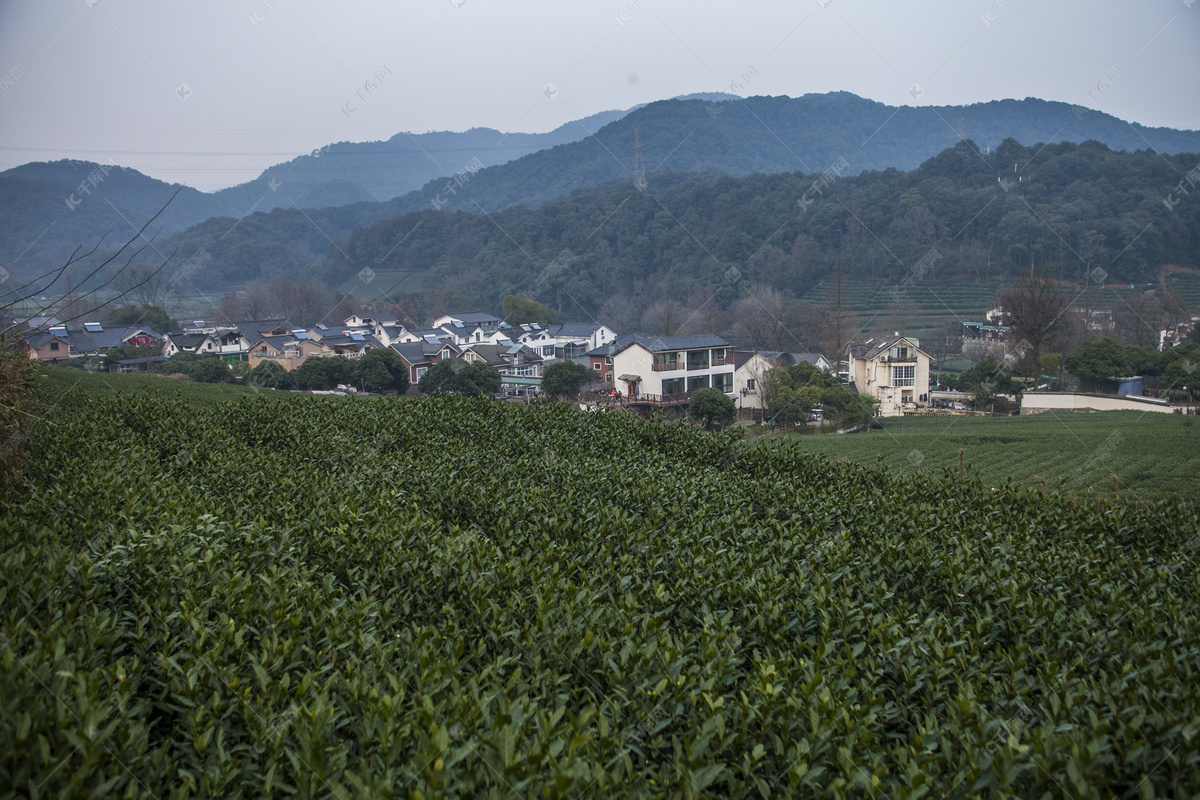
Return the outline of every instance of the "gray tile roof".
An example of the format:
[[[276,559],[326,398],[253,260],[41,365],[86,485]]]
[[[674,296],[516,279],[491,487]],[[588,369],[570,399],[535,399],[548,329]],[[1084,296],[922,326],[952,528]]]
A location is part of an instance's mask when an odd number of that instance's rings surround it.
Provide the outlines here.
[[[853,358],[871,360],[889,349],[897,343],[903,341],[909,341],[910,337],[892,335],[883,337],[874,337],[862,342],[853,342],[847,345],[847,351]]]
[[[617,341],[618,348],[614,350],[614,354],[623,350],[634,343],[639,344],[652,352],[662,352],[684,350],[712,348],[729,347],[729,343],[720,337],[712,334],[705,334],[685,336],[658,336],[650,337],[637,334],[632,334]]]

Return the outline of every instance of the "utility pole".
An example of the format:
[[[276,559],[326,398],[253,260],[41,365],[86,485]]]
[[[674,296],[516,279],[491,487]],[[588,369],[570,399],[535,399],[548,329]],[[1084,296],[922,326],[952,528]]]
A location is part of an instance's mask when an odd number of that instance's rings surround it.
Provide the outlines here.
[[[633,166],[632,166],[634,186],[639,191],[645,192],[647,187],[647,181],[645,176],[645,172],[641,134],[642,130],[640,126],[636,126],[634,132]]]
[[[839,256],[836,261],[835,268],[836,289],[835,306],[836,345],[835,362],[835,373],[840,378],[840,369],[843,346],[842,335],[842,307],[843,285],[843,273],[841,257]]]

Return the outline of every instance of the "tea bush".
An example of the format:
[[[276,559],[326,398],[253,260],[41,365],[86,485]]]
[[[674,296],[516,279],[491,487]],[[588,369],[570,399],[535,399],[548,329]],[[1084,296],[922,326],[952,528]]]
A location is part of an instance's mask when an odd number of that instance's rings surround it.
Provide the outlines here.
[[[377,399],[259,396],[205,406],[155,392],[69,395],[30,440],[30,461],[0,515],[0,796],[7,797],[680,797],[1175,797],[1200,791],[1200,577],[1196,568],[1200,523],[1182,504],[1079,503],[1012,485],[992,489],[950,473],[904,477],[782,448],[745,447],[735,436],[554,404],[525,407],[461,396]]]

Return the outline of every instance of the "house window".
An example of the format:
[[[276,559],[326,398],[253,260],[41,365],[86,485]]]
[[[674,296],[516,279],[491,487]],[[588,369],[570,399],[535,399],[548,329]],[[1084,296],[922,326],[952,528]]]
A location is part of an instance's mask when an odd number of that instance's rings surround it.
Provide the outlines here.
[[[662,395],[682,394],[685,390],[685,378],[674,378],[662,381]]]
[[[613,358],[610,356],[606,357],[605,358],[605,364],[611,366],[613,363]]]
[[[712,375],[712,383],[713,387],[725,393],[733,393],[733,372],[727,372]]]
[[[687,390],[690,392],[698,389],[710,387],[710,377],[707,375],[701,375],[687,378]]]
[[[910,356],[909,347],[897,347],[892,349],[892,358],[896,360],[907,360]]]
[[[751,378],[746,380],[746,389],[751,392],[755,391],[756,389],[755,379]]]
[[[51,342],[49,348],[51,352],[55,352],[59,351],[59,343],[55,342]]]
[[[688,351],[686,359],[687,369],[692,370],[705,369],[709,367],[709,351],[705,350],[699,351]]]
[[[653,356],[653,371],[666,371],[675,370],[681,368],[679,362],[678,353],[674,352],[668,353],[658,353]]]
[[[892,373],[891,385],[895,387],[910,386],[915,386],[915,366],[893,366]]]
[[[541,347],[541,355],[553,357],[555,353],[555,347],[552,345]]]
[[[603,370],[602,369],[602,365],[598,362],[597,362],[593,364],[593,366],[594,370],[599,371]]]
[[[724,347],[720,349],[715,349],[711,350],[712,366],[721,366],[731,362],[727,355],[727,351]]]
[[[428,367],[420,367],[416,369],[416,376],[418,381],[424,376],[427,371]]]

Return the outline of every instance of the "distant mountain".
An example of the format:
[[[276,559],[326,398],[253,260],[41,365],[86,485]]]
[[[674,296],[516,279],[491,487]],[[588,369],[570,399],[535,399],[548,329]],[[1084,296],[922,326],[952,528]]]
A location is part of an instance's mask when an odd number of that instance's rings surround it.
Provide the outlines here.
[[[489,128],[475,128],[465,132],[399,133],[387,141],[363,143],[337,143],[265,170],[260,179],[268,182],[274,178],[281,188],[293,193],[295,186],[320,188],[333,179],[360,186],[366,200],[387,200],[418,189],[434,179],[458,173],[470,164],[472,168],[494,166],[548,148],[582,139],[630,112],[613,110],[567,123],[552,131],[543,134],[505,133]],[[333,202],[320,202],[319,206],[341,205]]]
[[[1008,139],[1030,144],[1098,141],[1117,151],[1157,150],[1162,153],[1200,152],[1200,131],[1147,128],[1098,112],[1032,98],[959,106],[893,107],[841,92],[799,97],[754,97],[743,100],[670,100],[650,104],[599,130],[595,136],[537,153],[481,172],[453,196],[445,191],[445,181],[436,181],[397,201],[406,211],[436,206],[490,212],[517,203],[534,206],[584,187],[632,175],[635,129],[641,128],[642,159],[646,173],[662,170],[701,172],[715,170],[731,175],[786,172],[818,173],[833,169],[843,176],[890,168],[910,170],[962,139],[971,139],[985,151]]]
[[[209,195],[186,189],[162,220],[166,231],[206,220],[173,238],[184,258],[202,245],[218,265],[246,264],[245,253],[262,251],[264,258],[247,278],[277,270],[294,271],[321,259],[331,241],[346,239],[354,228],[412,211],[435,208],[493,212],[515,204],[535,206],[578,190],[633,175],[635,130],[640,129],[642,163],[652,187],[657,172],[719,172],[733,176],[781,172],[820,173],[831,170],[843,176],[891,168],[910,170],[966,137],[977,143],[984,153],[1010,138],[1027,144],[1098,141],[1117,151],[1156,150],[1164,154],[1200,151],[1200,132],[1146,127],[1091,110],[1031,98],[960,106],[892,107],[841,92],[829,94],[739,99],[720,94],[650,103],[598,128],[605,114],[540,135],[513,134],[508,137],[482,128],[459,134],[398,135],[387,142],[334,145],[266,171],[255,181]],[[80,242],[93,242],[104,230],[131,231],[174,189],[129,169],[107,177],[99,191],[68,213],[64,198],[93,167],[60,162],[56,165],[29,165],[0,174],[0,212],[7,223],[0,230],[0,262],[13,272],[51,264]],[[440,176],[412,192],[380,202],[370,200],[398,185],[441,172]],[[497,164],[556,136],[566,142]],[[484,168],[449,181],[474,159]],[[42,237],[15,268],[11,265],[41,233]]]
[[[131,168],[70,160],[31,163],[0,172],[0,265],[24,274],[60,263],[80,244],[91,246],[107,232],[119,242],[139,228],[179,189],[179,195],[154,226],[169,234],[213,218],[238,219],[249,213],[286,209],[311,209],[385,200],[416,190],[440,176],[452,175],[468,165],[492,166],[544,149],[582,138],[629,112],[613,110],[580,119],[543,134],[508,134],[484,127],[461,133],[398,134],[386,142],[338,143],[265,170],[257,179],[213,193],[159,181]]]

